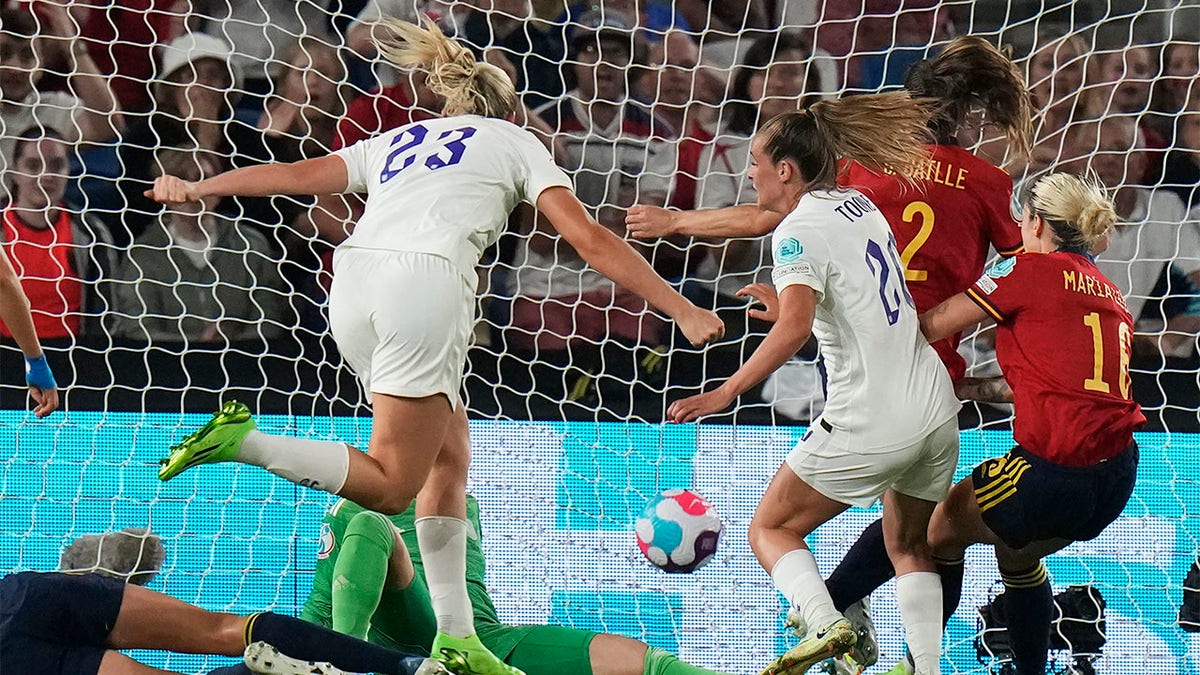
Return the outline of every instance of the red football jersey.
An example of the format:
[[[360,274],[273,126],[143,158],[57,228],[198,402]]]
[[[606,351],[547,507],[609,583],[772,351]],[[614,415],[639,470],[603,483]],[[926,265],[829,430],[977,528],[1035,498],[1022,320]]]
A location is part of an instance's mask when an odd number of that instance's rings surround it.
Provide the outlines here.
[[[1132,441],[1132,432],[1146,422],[1138,404],[1132,400],[1129,367],[1134,323],[1119,289],[1103,276],[1091,260],[1079,254],[1058,253],[1018,255],[995,266],[967,290],[967,295],[998,322],[996,349],[998,361],[1014,393],[1015,419],[1014,440],[1031,453],[1060,465],[1087,466],[1112,457],[1126,449]]]
[[[1022,244],[1019,228],[1011,213],[1012,181],[1004,171],[956,146],[932,145],[930,162],[916,187],[898,179],[894,175],[876,172],[852,162],[838,183],[859,189],[875,203],[889,222],[905,269],[906,282],[918,312],[928,311],[947,299],[967,289],[982,273],[991,246],[1004,255],[1013,255],[1020,251]],[[965,362],[956,350],[961,338],[960,333],[933,344],[955,381],[965,374]]]

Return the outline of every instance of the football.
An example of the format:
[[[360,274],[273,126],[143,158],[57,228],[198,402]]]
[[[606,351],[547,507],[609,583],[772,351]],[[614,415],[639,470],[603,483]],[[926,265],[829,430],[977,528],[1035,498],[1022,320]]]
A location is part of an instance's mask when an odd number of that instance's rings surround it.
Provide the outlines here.
[[[649,503],[635,525],[638,546],[649,561],[666,572],[682,573],[691,572],[708,562],[715,554],[723,525],[714,508],[701,496],[690,490],[673,489],[664,491]]]

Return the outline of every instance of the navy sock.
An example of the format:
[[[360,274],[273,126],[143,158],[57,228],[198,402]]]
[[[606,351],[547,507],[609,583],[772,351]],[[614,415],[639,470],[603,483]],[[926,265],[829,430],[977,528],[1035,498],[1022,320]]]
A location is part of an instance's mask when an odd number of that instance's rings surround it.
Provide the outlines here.
[[[964,577],[964,559],[960,557],[956,560],[948,560],[935,558],[936,569],[941,579],[943,608],[943,627],[947,624],[950,618],[956,610],[960,602]]]
[[[887,552],[884,541],[882,518],[868,525],[840,563],[825,582],[835,607],[839,612],[843,612],[851,605],[869,595],[876,589],[895,576],[895,572]]]
[[[385,675],[411,675],[415,670],[414,663],[419,664],[422,659],[406,660],[411,655],[356,639],[305,621],[269,612],[251,615],[245,623],[245,639],[247,644],[260,641],[270,644],[286,655],[299,660],[327,662],[341,669],[353,672],[373,672]]]
[[[1048,656],[1050,627],[1053,616],[1053,598],[1047,571],[1041,562],[1029,569],[1012,572],[1000,570],[1005,589],[1008,629],[1014,662],[1018,675],[1041,675],[1045,673]]]
[[[219,668],[209,672],[208,675],[254,675],[253,671],[243,664],[237,664],[237,665]]]

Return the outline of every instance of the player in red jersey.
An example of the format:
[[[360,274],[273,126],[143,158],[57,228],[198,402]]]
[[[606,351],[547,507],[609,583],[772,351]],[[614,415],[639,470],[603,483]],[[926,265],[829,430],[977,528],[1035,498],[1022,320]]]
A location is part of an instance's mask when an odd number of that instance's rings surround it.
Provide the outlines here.
[[[931,157],[916,186],[854,163],[845,163],[838,185],[855,187],[872,199],[890,223],[904,265],[906,281],[918,311],[926,311],[966,288],[983,272],[990,246],[1006,256],[1020,251],[1020,234],[1011,211],[1012,181],[1006,173],[962,147],[978,143],[983,126],[992,125],[1003,132],[1014,155],[1027,155],[1031,144],[1032,107],[1021,72],[1005,54],[982,38],[967,36],[952,40],[938,56],[916,64],[906,76],[906,87],[912,95],[937,99],[941,111],[931,124],[937,143],[928,147]],[[634,238],[647,239],[677,234],[710,237],[756,237],[775,230],[781,215],[760,210],[753,204],[716,209],[682,212],[647,206],[632,206],[625,221]],[[957,353],[958,334],[935,345],[962,397],[996,400],[995,391],[989,397],[980,395],[987,386],[979,380],[964,380],[965,362]]]
[[[1012,182],[1006,172],[963,148],[978,143],[986,125],[1003,132],[1013,155],[1027,156],[1031,145],[1032,107],[1022,74],[1005,53],[981,38],[968,36],[952,40],[938,56],[914,65],[906,77],[906,88],[914,95],[935,99],[942,105],[930,125],[937,143],[927,147],[931,156],[921,181],[914,185],[852,163],[846,164],[838,184],[855,186],[870,197],[890,223],[905,267],[906,284],[920,313],[969,288],[984,270],[990,246],[1008,256],[1021,250],[1021,233],[1012,213]],[[632,206],[625,221],[632,236],[643,239],[679,234],[709,237],[759,236],[775,229],[780,214],[759,211],[753,204],[719,209],[681,212],[646,206]],[[883,547],[882,521],[875,521],[864,532],[826,582],[836,609],[863,618],[865,613],[852,607],[895,574],[888,559],[875,553]],[[960,332],[933,343],[954,381],[959,397],[988,401],[1007,401],[1011,393],[1002,378],[965,378],[966,363],[957,352]],[[875,663],[877,651],[867,629],[858,620],[861,639],[849,655],[862,667]],[[757,284],[741,291],[764,302],[768,311],[751,310],[752,316],[772,321],[773,287]]]
[[[1052,608],[1051,586],[1041,558],[1073,542],[1093,539],[1122,512],[1135,486],[1138,452],[1132,433],[1146,422],[1138,404],[1132,400],[1129,370],[1133,322],[1118,288],[1101,274],[1088,254],[1118,220],[1113,207],[1100,184],[1058,172],[1040,179],[1024,196],[1021,229],[1026,253],[999,264],[963,293],[954,296],[921,318],[926,338],[935,340],[990,316],[998,322],[997,358],[1014,393],[1016,447],[1005,456],[984,462],[953,489],[930,523],[930,544],[941,559],[957,559],[973,543],[993,544],[1006,591],[1010,638],[1018,675],[1045,673]],[[961,564],[956,579],[943,578],[944,594],[961,592]]]

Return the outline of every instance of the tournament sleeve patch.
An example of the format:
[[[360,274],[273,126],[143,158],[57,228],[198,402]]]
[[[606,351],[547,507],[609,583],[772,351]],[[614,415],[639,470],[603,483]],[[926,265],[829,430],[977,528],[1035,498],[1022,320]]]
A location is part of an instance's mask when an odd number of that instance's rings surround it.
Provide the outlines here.
[[[1017,262],[1017,257],[1010,257],[996,264],[986,272],[986,276],[995,279],[1006,277],[1013,271]]]
[[[329,523],[322,523],[320,531],[320,546],[317,555],[317,559],[326,559],[330,557],[335,547],[336,543],[335,536]]]
[[[816,277],[815,269],[811,263],[805,261],[801,261],[775,267],[772,271],[772,281],[777,283],[779,280],[792,275],[802,275],[808,277]]]
[[[785,237],[776,245],[775,254],[775,263],[780,264],[791,263],[799,259],[804,250],[800,242],[795,237]]]
[[[975,287],[982,291],[985,294],[990,294],[995,291],[998,287],[995,281],[989,276],[985,275],[976,282]]]

